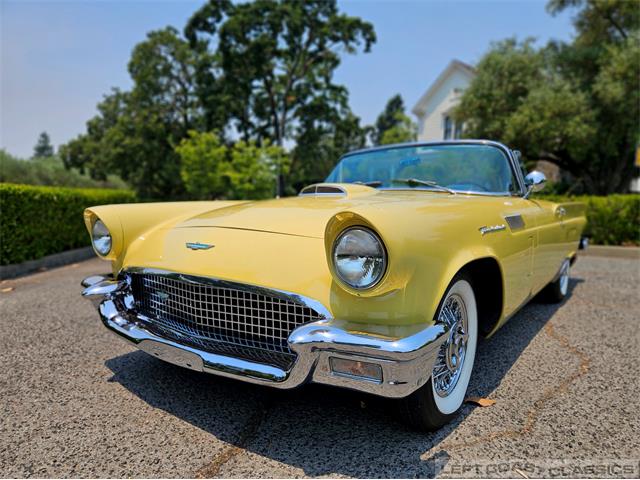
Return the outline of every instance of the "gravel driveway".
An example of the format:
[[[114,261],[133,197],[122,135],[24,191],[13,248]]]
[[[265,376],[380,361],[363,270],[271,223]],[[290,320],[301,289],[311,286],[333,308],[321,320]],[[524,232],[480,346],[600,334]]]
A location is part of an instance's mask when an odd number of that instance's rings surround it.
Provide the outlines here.
[[[467,403],[457,421],[434,434],[415,434],[393,419],[394,402],[312,384],[293,391],[279,391],[180,369],[135,350],[103,328],[91,304],[80,297],[80,279],[107,269],[96,259],[0,284],[0,402],[0,473],[7,477],[300,477],[304,476],[367,477],[488,476],[516,477],[559,476],[571,477],[640,476],[640,353],[639,312],[640,260],[588,256],[581,258],[574,267],[570,298],[560,306],[529,304],[491,339],[480,343],[470,394],[497,400],[493,406],[482,408]]]

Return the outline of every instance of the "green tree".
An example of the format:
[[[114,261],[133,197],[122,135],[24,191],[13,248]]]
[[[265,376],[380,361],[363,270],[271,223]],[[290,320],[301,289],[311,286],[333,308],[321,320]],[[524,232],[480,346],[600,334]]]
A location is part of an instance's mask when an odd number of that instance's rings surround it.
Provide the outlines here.
[[[534,48],[532,41],[518,42],[512,39],[495,44],[477,65],[477,75],[464,95],[454,115],[465,122],[465,136],[502,140],[521,150],[527,160],[545,159],[553,162],[576,178],[579,188],[587,192],[604,194],[627,189],[632,176],[633,158],[638,136],[638,119],[640,115],[640,80],[638,69],[640,62],[640,29],[637,5],[632,9],[627,1],[553,0],[547,6],[554,14],[568,7],[581,8],[575,18],[577,34],[573,43],[552,42],[540,49]]]
[[[406,115],[403,113],[399,112],[394,116],[395,124],[389,128],[383,131],[382,135],[378,143],[380,145],[384,145],[415,141],[417,137],[417,130],[413,121]]]
[[[231,145],[224,144],[217,133],[192,131],[175,149],[181,160],[181,176],[188,192],[193,198],[204,199],[260,199],[274,197],[275,191],[277,172],[288,172],[289,160],[282,147],[272,145],[267,141],[259,146],[255,140],[245,141],[241,140]]]
[[[291,172],[288,178],[288,194],[294,194],[306,185],[323,181],[335,165],[341,156],[347,152],[365,147],[370,128],[360,126],[360,119],[350,111],[336,112],[331,108],[323,109],[320,101],[316,108],[306,108],[302,114],[298,132],[296,138],[296,145],[291,154],[292,159]]]
[[[184,138],[176,148],[176,152],[181,160],[181,167],[180,174],[186,189],[190,196],[197,199],[213,199],[226,196],[227,186],[221,175],[222,165],[226,160],[227,154],[227,147],[221,141],[219,136],[213,132],[200,133],[196,131],[191,131],[188,137]]]
[[[233,144],[230,150],[230,161],[225,165],[226,169],[222,172],[222,176],[228,179],[230,186],[228,198],[235,199],[258,199],[273,198],[276,193],[276,182],[279,174],[287,175],[289,168],[289,158],[281,146],[273,145],[266,139],[261,146],[254,140],[245,141],[241,140]]]
[[[147,39],[134,48],[128,67],[134,85],[130,92],[115,90],[98,105],[99,114],[87,123],[87,132],[65,145],[60,153],[67,166],[88,170],[94,178],[104,178],[107,172],[117,173],[135,189],[141,198],[180,198],[186,194],[180,174],[180,159],[174,149],[190,130],[202,126],[202,116],[196,88],[197,55],[175,29],[170,27],[147,34]]]
[[[211,0],[192,17],[186,29],[186,34],[193,46],[201,52],[215,42],[216,49],[210,69],[215,70],[207,76],[201,73],[200,78],[209,82],[201,91],[219,91],[225,100],[233,125],[245,141],[253,138],[260,140],[268,138],[281,147],[287,139],[295,139],[296,128],[308,108],[322,103],[324,108],[338,110],[346,108],[347,93],[345,88],[333,83],[333,73],[340,63],[340,52],[355,53],[361,45],[366,53],[375,41],[375,35],[372,25],[358,18],[340,14],[335,0],[313,0],[302,2],[295,0],[263,0],[236,4]],[[217,106],[205,104],[205,110]],[[280,180],[279,193],[284,191]]]
[[[34,147],[34,151],[33,158],[46,158],[54,156],[54,149],[50,142],[50,138],[47,132],[42,132],[39,136],[36,144]]]
[[[403,100],[400,94],[397,94],[389,99],[382,113],[377,118],[371,135],[374,145],[382,145],[384,136],[386,132],[393,129],[395,133],[388,135],[389,138],[399,136],[404,137],[399,141],[409,141],[413,139],[409,134],[407,139],[401,134],[409,124],[410,120],[405,114],[405,108]],[[389,144],[394,142],[385,142]]]

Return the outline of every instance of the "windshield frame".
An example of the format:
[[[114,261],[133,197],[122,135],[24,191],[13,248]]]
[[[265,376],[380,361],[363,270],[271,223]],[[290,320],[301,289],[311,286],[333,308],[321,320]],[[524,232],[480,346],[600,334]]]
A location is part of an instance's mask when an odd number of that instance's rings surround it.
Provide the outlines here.
[[[345,158],[361,154],[403,148],[410,148],[434,146],[477,145],[490,146],[501,150],[507,159],[512,173],[517,183],[517,192],[480,192],[472,191],[454,190],[456,193],[473,195],[494,196],[507,196],[505,197],[522,196],[526,193],[526,189],[522,172],[511,149],[499,142],[487,140],[452,140],[450,141],[437,141],[400,143],[355,150],[342,155],[336,164],[336,166]],[[410,187],[380,187],[379,190],[410,190],[437,191],[437,189],[426,187]]]

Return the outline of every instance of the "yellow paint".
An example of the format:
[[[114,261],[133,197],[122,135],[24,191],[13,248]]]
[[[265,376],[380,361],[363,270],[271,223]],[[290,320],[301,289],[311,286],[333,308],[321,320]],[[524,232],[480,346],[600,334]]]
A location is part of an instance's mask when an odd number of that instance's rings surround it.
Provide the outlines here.
[[[453,277],[466,263],[489,256],[497,261],[503,274],[504,300],[501,323],[553,278],[564,259],[574,254],[586,221],[583,204],[562,204],[568,214],[561,218],[557,213],[560,204],[532,199],[442,193],[419,190],[379,190],[357,185],[340,185],[348,191],[348,196],[310,196],[251,202],[194,202],[116,205],[93,207],[85,211],[87,229],[99,217],[113,234],[113,248],[108,256],[115,274],[127,267],[149,267],[240,282],[297,293],[317,300],[330,310],[336,319],[355,330],[393,337],[410,334],[432,323],[440,300]],[[342,229],[352,225],[365,225],[375,230],[384,241],[388,254],[388,267],[383,280],[371,290],[357,291],[348,288],[334,278],[330,256],[333,241]],[[511,231],[504,216],[522,214],[526,227],[518,231]],[[188,241],[214,244],[214,249],[196,251],[185,248]],[[504,230],[480,235],[479,227],[506,225]]]

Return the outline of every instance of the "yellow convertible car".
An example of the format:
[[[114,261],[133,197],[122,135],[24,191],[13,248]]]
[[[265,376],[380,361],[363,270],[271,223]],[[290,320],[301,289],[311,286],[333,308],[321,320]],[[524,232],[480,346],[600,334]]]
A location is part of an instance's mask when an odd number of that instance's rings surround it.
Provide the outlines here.
[[[83,295],[94,299],[104,326],[142,350],[162,360],[191,369],[279,388],[292,388],[311,381],[398,399],[397,407],[412,427],[433,431],[451,419],[463,403],[472,372],[478,337],[491,335],[539,291],[550,301],[561,301],[568,293],[569,269],[582,242],[581,233],[586,223],[583,204],[542,201],[531,195],[543,187],[546,178],[539,171],[524,175],[518,153],[495,141],[466,141],[394,145],[351,152],[342,157],[325,182],[305,187],[297,197],[258,201],[222,201],[110,205],[87,208],[84,219],[98,257],[111,262],[111,273],[85,278]]]

